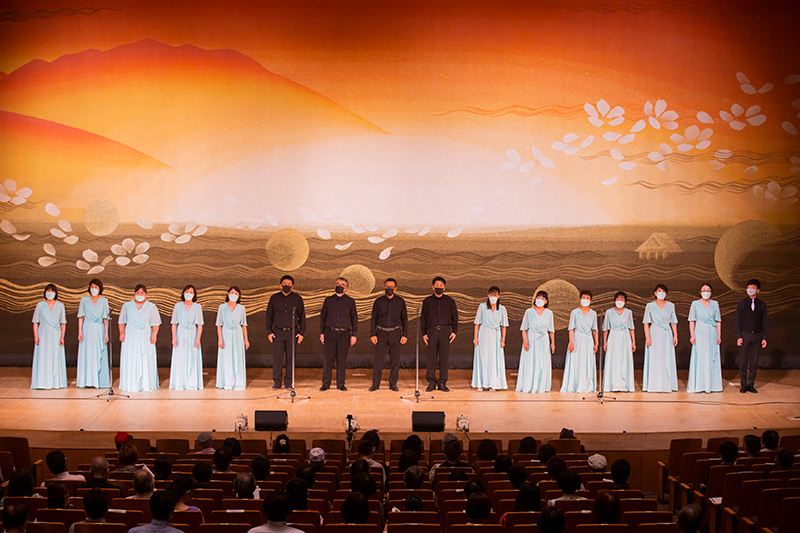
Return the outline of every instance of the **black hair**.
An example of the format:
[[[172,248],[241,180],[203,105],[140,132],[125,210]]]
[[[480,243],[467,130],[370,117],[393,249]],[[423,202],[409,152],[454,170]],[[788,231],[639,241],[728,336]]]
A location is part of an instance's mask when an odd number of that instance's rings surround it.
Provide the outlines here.
[[[308,506],[308,484],[303,480],[298,478],[294,478],[287,483],[286,488],[286,492],[290,499],[292,510],[307,510]]]
[[[546,465],[547,467],[547,471],[551,478],[552,479],[557,481],[562,473],[567,470],[567,466],[565,460],[558,456],[554,456],[549,459]]]
[[[121,467],[131,466],[135,464],[139,458],[138,450],[133,445],[129,444],[125,444],[119,449],[118,453],[118,457],[119,463]]]
[[[760,457],[761,442],[759,437],[755,435],[750,434],[744,436],[744,447],[747,453],[752,457]]]
[[[316,481],[316,469],[308,464],[306,464],[299,467],[295,473],[296,477],[305,481],[309,489],[313,488]]]
[[[759,291],[761,288],[761,284],[759,280],[754,278],[749,280],[748,281],[746,285],[747,286],[754,285]]]
[[[462,451],[462,443],[458,440],[450,440],[443,446],[443,450],[446,460],[453,462],[457,462],[460,455]]]
[[[173,464],[171,458],[165,454],[161,454],[154,460],[153,471],[156,480],[169,480],[171,476]]]
[[[468,480],[464,487],[464,496],[466,500],[473,494],[479,492],[484,492],[484,486],[482,482],[478,479]]]
[[[197,300],[197,291],[195,287],[191,284],[187,284],[183,289],[181,293],[181,297],[183,300],[183,294],[185,294],[188,289],[192,289],[193,291],[193,295],[192,302],[196,302]]]
[[[795,461],[794,454],[789,448],[784,447],[779,449],[778,449],[775,455],[775,463],[777,468],[781,470],[791,470],[793,466]]]
[[[237,499],[253,499],[256,488],[256,483],[252,473],[240,472],[236,474],[234,481],[234,491]]]
[[[543,297],[545,299],[545,303],[544,307],[547,308],[549,307],[549,296],[547,292],[543,290],[537,291],[534,297],[534,300],[539,297]]]
[[[490,439],[483,439],[478,445],[476,452],[477,460],[491,461],[495,460],[498,455],[498,449],[496,443]]]
[[[54,481],[47,486],[47,502],[48,500],[47,508],[52,509],[61,509],[65,508],[67,500],[69,496],[69,491],[65,483],[61,481]]]
[[[240,289],[236,286],[231,286],[226,292],[225,298],[225,302],[229,302],[229,294],[233,289],[238,294],[238,298],[236,303],[240,304],[242,300],[242,294]]]
[[[209,483],[213,473],[212,463],[205,461],[194,464],[192,471],[192,475],[197,482],[205,484]]]
[[[412,493],[406,497],[403,503],[403,511],[423,511],[423,502],[421,498],[417,495]]]
[[[213,460],[215,468],[218,472],[223,472],[228,471],[233,457],[232,452],[230,448],[226,446],[222,446],[221,448],[217,449],[213,455]]]
[[[557,485],[559,489],[561,489],[564,494],[575,494],[581,485],[580,477],[574,470],[568,469],[560,474],[557,479]]]
[[[492,470],[493,472],[498,473],[507,473],[509,468],[511,467],[513,463],[510,457],[504,454],[501,454],[496,457]]]
[[[8,504],[4,506],[2,513],[2,524],[6,530],[21,528],[28,522],[28,512],[26,506],[19,504]]]
[[[360,492],[367,498],[371,497],[377,490],[377,484],[369,472],[359,472],[351,478],[351,492]]]
[[[546,443],[540,446],[537,454],[537,458],[542,465],[546,465],[551,458],[557,455],[556,449],[551,445]]]
[[[134,293],[138,292],[140,289],[147,293],[147,287],[143,284],[140,283],[135,286]]]
[[[733,464],[738,456],[738,448],[734,442],[728,441],[723,441],[720,445],[718,450],[719,454],[723,461],[727,464]]]
[[[414,451],[416,453],[417,457],[421,457],[423,453],[423,444],[422,440],[418,435],[412,434],[407,437],[403,442],[401,446],[401,452],[408,450]]]
[[[470,522],[475,523],[482,523],[490,517],[492,511],[491,506],[491,501],[485,493],[481,492],[478,492],[471,495],[466,502],[465,512],[469,518]]]
[[[612,465],[610,471],[612,479],[616,484],[627,484],[631,473],[631,464],[625,459],[617,459]]]
[[[237,457],[241,456],[242,452],[241,445],[239,441],[234,437],[227,437],[223,442],[223,446],[226,446],[231,449],[233,457]]]
[[[774,430],[765,430],[762,434],[762,442],[764,447],[770,450],[776,450],[778,446],[779,442],[779,434]]]
[[[700,507],[694,504],[689,504],[680,510],[677,519],[677,523],[681,531],[698,531],[703,525],[703,513]]]
[[[374,451],[375,447],[372,441],[362,439],[359,444],[357,451],[359,455],[363,456],[367,456],[371,455]]]
[[[664,292],[668,294],[669,291],[666,285],[662,283],[658,283],[653,290],[654,293],[658,291],[660,289],[664,291]]]
[[[162,490],[154,492],[150,498],[149,504],[152,516],[154,520],[158,520],[167,521],[172,513],[176,503],[175,495],[168,491]]]
[[[701,289],[705,286],[708,286],[710,291],[713,293],[713,288],[711,284],[707,282],[705,282],[700,285],[700,289]]]
[[[276,437],[273,448],[273,453],[291,453],[291,445],[289,437],[285,434],[281,434]]]
[[[608,490],[602,490],[597,495],[592,509],[595,519],[595,524],[615,524],[619,523],[621,512],[621,506],[619,498],[612,492]]]
[[[463,468],[456,468],[450,470],[447,480],[450,481],[468,481],[468,476]]]
[[[341,281],[345,282],[346,285],[349,289],[349,280],[346,278],[341,276],[337,278],[336,281]]]
[[[87,517],[96,520],[104,517],[108,509],[109,503],[108,495],[103,492],[102,489],[96,487],[83,496],[84,507]]]
[[[593,299],[593,293],[589,290],[581,290],[579,294],[579,296],[585,296],[583,295],[589,296],[590,299]]]
[[[103,295],[103,285],[102,281],[96,278],[93,278],[89,283],[89,284],[87,288],[87,292],[89,292],[92,285],[96,285],[98,287],[99,291],[99,295]]]
[[[271,493],[264,501],[263,506],[263,511],[267,518],[271,522],[285,522],[293,510],[290,497],[285,491],[282,490]]]
[[[370,469],[369,463],[363,459],[357,459],[350,464],[350,471],[351,477],[355,475],[360,472],[365,472],[369,473]]]
[[[381,440],[378,434],[378,430],[372,429],[364,433],[362,437],[362,441],[364,440],[368,440],[372,442],[374,446],[374,451],[377,452],[381,449]]]
[[[532,454],[537,452],[537,446],[535,438],[530,436],[526,436],[520,441],[519,449],[517,453],[521,453]]]
[[[390,277],[385,280],[384,283],[385,284],[388,282],[393,282],[395,285],[396,288],[398,284],[396,280],[396,279]]]
[[[257,481],[261,481],[265,480],[269,477],[270,469],[270,463],[268,458],[262,455],[256,455],[251,461],[251,471]]]
[[[404,471],[404,484],[407,489],[419,489],[421,488],[425,478],[425,474],[419,466],[415,465],[411,466]]]
[[[499,309],[500,305],[500,299],[499,297],[500,291],[499,287],[495,286],[491,286],[487,291],[487,295],[495,291],[498,295],[498,298],[496,304],[496,309]],[[487,300],[486,302],[487,308],[491,309],[491,303],[487,296]]]
[[[536,484],[525,482],[520,488],[515,500],[514,511],[524,512],[539,511],[541,510],[541,497],[540,490]]]
[[[194,489],[195,485],[194,480],[189,476],[185,474],[178,474],[166,490],[170,491],[176,498],[176,500],[180,500],[183,496]]]
[[[291,275],[285,274],[287,275],[283,275],[280,279],[279,284],[283,284],[281,283],[286,280],[290,281],[293,286],[295,282],[293,277]]]
[[[542,510],[537,521],[537,528],[540,533],[562,533],[566,527],[564,512],[556,507],[549,506]]]
[[[627,303],[628,297],[626,293],[620,290],[621,291],[617,291],[614,296],[614,301],[615,301],[621,296],[623,297],[626,303]]]
[[[446,279],[440,276],[435,276],[432,281],[432,285],[433,285],[438,281],[442,282],[442,284],[446,285]]]
[[[404,472],[411,467],[419,465],[419,457],[415,451],[411,449],[406,449],[408,450],[403,451],[399,459],[398,464],[398,471]]]
[[[61,450],[53,450],[46,455],[45,462],[49,470],[55,475],[61,474],[67,470],[67,464],[65,456]]]
[[[361,492],[351,492],[342,504],[340,509],[343,522],[353,524],[364,524],[368,522],[370,514],[369,504],[367,499]]]
[[[48,283],[44,289],[43,294],[43,296],[46,300],[46,293],[50,290],[54,291],[55,295],[54,300],[58,300],[58,289],[56,285],[51,283]]]
[[[524,484],[527,479],[527,472],[524,466],[520,464],[513,464],[507,471],[508,478],[513,488],[518,489]]]

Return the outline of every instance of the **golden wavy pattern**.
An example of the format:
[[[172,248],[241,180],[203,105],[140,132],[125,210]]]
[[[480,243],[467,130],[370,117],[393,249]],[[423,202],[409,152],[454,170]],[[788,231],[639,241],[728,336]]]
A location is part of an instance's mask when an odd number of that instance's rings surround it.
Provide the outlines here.
[[[39,9],[30,11],[14,10],[0,13],[0,21],[22,22],[34,19],[45,19],[60,16],[74,16],[76,15],[89,16],[105,10],[122,10],[122,8],[113,8],[109,7],[93,8],[83,7],[85,8],[64,8],[57,10],[53,10]]]

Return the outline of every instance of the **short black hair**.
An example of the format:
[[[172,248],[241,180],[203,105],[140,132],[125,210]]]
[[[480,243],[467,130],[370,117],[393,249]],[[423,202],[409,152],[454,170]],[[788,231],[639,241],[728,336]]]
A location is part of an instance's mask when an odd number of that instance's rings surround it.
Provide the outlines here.
[[[61,481],[54,481],[47,485],[47,502],[48,500],[47,508],[52,509],[64,509],[69,495],[69,491],[65,483]]]
[[[251,461],[251,471],[257,481],[261,481],[265,480],[269,477],[270,469],[270,463],[268,458],[262,455],[256,455]]]
[[[481,492],[475,492],[467,499],[465,511],[471,523],[482,523],[490,517],[492,511],[491,506],[491,501],[485,493]]]
[[[460,440],[449,440],[443,447],[443,451],[446,459],[451,462],[457,462],[460,455],[462,451],[462,445]]]
[[[625,302],[627,303],[628,298],[627,294],[623,291],[619,290],[621,291],[617,291],[614,296],[614,301],[616,301],[620,296],[624,298]]]
[[[537,452],[537,444],[535,438],[529,436],[525,436],[521,441],[517,453],[521,453],[532,454]]]
[[[482,482],[478,479],[474,479],[467,482],[464,487],[464,496],[466,500],[473,494],[477,492],[484,492],[484,486]]]
[[[551,458],[556,456],[557,453],[555,449],[552,445],[545,443],[540,446],[537,454],[537,458],[542,465],[546,465]]]
[[[4,506],[2,513],[2,524],[6,530],[12,529],[17,529],[23,527],[28,521],[28,512],[26,506],[19,504],[8,504]]]
[[[612,479],[616,484],[626,484],[628,481],[631,474],[631,464],[625,459],[617,459],[612,465],[610,471]]]
[[[373,443],[374,449],[373,451],[376,452],[380,451],[381,447],[381,440],[378,433],[378,430],[372,429],[364,433],[362,437],[362,441],[364,440],[368,440]]]
[[[103,291],[103,285],[102,281],[96,278],[95,278],[90,281],[88,286],[87,288],[87,292],[89,292],[92,285],[96,285],[98,287],[99,291],[99,295],[102,295]]]
[[[223,445],[229,447],[233,456],[233,457],[237,457],[241,456],[242,452],[241,445],[239,441],[234,437],[229,437],[224,440]]]
[[[392,282],[397,286],[398,284],[396,280],[396,279],[389,277],[384,282],[385,285],[388,282]]]
[[[520,489],[527,479],[527,472],[524,466],[520,464],[513,464],[507,471],[509,481],[514,489]]]
[[[120,466],[122,467],[135,465],[139,458],[138,450],[133,445],[129,444],[123,444],[118,451],[118,458]]]
[[[193,297],[191,301],[196,303],[197,299],[197,291],[195,287],[191,284],[187,284],[183,289],[181,292],[181,299],[183,299],[183,294],[185,294],[188,289],[192,289],[193,293]]]
[[[153,493],[149,501],[150,508],[153,519],[167,521],[172,513],[176,503],[176,497],[169,491],[161,490]]]
[[[593,293],[589,290],[581,290],[579,294],[579,296],[588,296],[591,300],[593,297]]]
[[[46,455],[45,461],[48,469],[55,475],[61,474],[67,470],[66,458],[61,450],[53,450]]]
[[[351,463],[350,467],[350,471],[351,477],[355,475],[360,472],[370,472],[370,466],[368,462],[364,459],[357,459]]]
[[[140,289],[147,293],[147,287],[143,284],[139,283],[141,284],[137,284],[134,289],[134,293],[138,292]]]
[[[713,292],[713,288],[711,284],[707,282],[703,282],[700,286],[700,290],[701,289],[705,286],[708,286],[711,291],[712,292]]]
[[[362,439],[359,444],[357,451],[358,454],[364,456],[369,456],[375,451],[375,447],[372,441]]]
[[[226,446],[223,446],[217,449],[213,455],[213,460],[215,468],[218,472],[223,472],[229,470],[230,465],[233,457],[231,449]]]
[[[762,434],[761,438],[763,446],[769,450],[776,450],[778,446],[779,442],[779,434],[774,430],[765,430]]]
[[[498,448],[496,444],[493,440],[489,439],[483,439],[478,445],[476,451],[476,455],[479,460],[489,461],[493,461],[497,458],[498,454]]]
[[[178,501],[181,498],[187,493],[193,490],[195,486],[194,480],[189,476],[185,474],[178,474],[166,490],[171,491]]]
[[[256,488],[256,483],[252,473],[240,472],[236,474],[234,481],[234,491],[237,499],[253,499]]]
[[[496,457],[492,470],[493,472],[498,473],[507,473],[509,469],[513,463],[510,457],[504,454],[501,454]]]
[[[520,488],[515,500],[514,511],[524,512],[541,511],[541,495],[540,490],[536,484],[525,482]]]
[[[775,463],[779,470],[791,470],[794,464],[795,460],[794,453],[788,448],[784,447],[779,449],[778,449],[775,455]]]
[[[562,533],[566,528],[564,512],[555,507],[549,506],[542,510],[537,521],[537,526],[540,533]]]
[[[761,288],[761,284],[759,280],[754,278],[747,281],[746,286],[754,285],[759,291]]]
[[[574,470],[568,469],[560,474],[557,479],[557,485],[559,489],[561,489],[564,494],[575,494],[581,485],[580,477]]]
[[[286,488],[286,492],[289,497],[291,502],[291,506],[293,510],[307,510],[308,506],[308,484],[303,480],[298,478],[294,478],[287,483]]]
[[[619,498],[611,491],[607,490],[601,490],[597,495],[592,510],[595,517],[595,523],[600,524],[618,524],[621,516],[621,506]]]
[[[170,457],[165,454],[160,454],[155,460],[153,466],[153,472],[156,480],[169,480],[172,473],[173,463]]]
[[[108,509],[109,503],[108,495],[103,492],[102,489],[96,487],[83,496],[84,509],[88,517],[96,520],[104,517]]]
[[[467,481],[468,477],[466,472],[464,468],[454,468],[450,470],[447,479],[449,481]]]
[[[58,300],[58,289],[56,285],[51,283],[48,283],[44,289],[43,294],[43,296],[46,300],[46,293],[50,290],[54,291],[55,295],[54,300]]]
[[[26,469],[19,469],[14,471],[10,474],[7,489],[7,496],[32,496],[33,494],[35,483],[34,479],[30,470]]]
[[[264,514],[270,522],[285,522],[292,511],[291,498],[285,491],[276,491],[271,494],[264,500],[263,507]]]
[[[720,444],[718,451],[720,456],[725,463],[732,464],[737,458],[739,453],[738,448],[735,443],[729,441],[725,441]]]
[[[293,277],[291,275],[285,274],[287,275],[283,275],[280,279],[279,284],[281,284],[286,280],[290,281],[292,284],[293,286],[295,282]]]
[[[194,464],[192,471],[192,475],[197,482],[205,484],[209,483],[213,473],[212,463],[205,461]]]
[[[242,300],[242,294],[240,289],[236,286],[231,286],[226,292],[225,298],[225,302],[229,302],[229,294],[233,289],[238,295],[237,304],[240,304]]]
[[[419,456],[414,450],[410,449],[405,449],[402,453],[398,461],[398,471],[405,472],[409,467],[415,466],[419,464]]]
[[[152,493],[154,489],[154,478],[149,470],[143,468],[135,471],[133,475],[132,483],[135,494],[143,494]]]
[[[658,283],[654,288],[653,291],[654,293],[661,289],[666,293],[670,292],[669,291],[666,285],[662,283]]]
[[[410,467],[404,471],[404,482],[406,489],[412,490],[421,488],[425,478],[425,474],[420,467],[415,465]]]
[[[375,481],[368,472],[360,472],[351,477],[351,492],[360,492],[367,498],[371,497],[377,490],[377,485]]]
[[[703,525],[703,514],[701,509],[697,505],[689,504],[680,510],[677,519],[677,523],[681,531],[698,531]]]
[[[341,509],[342,520],[346,523],[357,524],[363,524],[367,523],[369,519],[370,511],[368,500],[361,492],[351,492],[342,504]]]
[[[445,286],[446,284],[446,279],[440,276],[435,276],[432,281],[432,285],[433,285],[438,281],[442,282]]]
[[[417,495],[412,493],[408,495],[405,499],[403,503],[403,511],[423,511],[423,502],[421,498]]]
[[[299,467],[296,471],[296,477],[305,481],[309,489],[313,488],[316,481],[316,470],[312,465],[306,464]]]
[[[559,477],[563,472],[567,470],[567,466],[565,460],[558,456],[553,456],[548,460],[546,464],[548,473],[552,479],[557,481]]]
[[[744,436],[744,447],[747,453],[754,457],[760,457],[761,442],[759,437],[753,434],[749,434]]]

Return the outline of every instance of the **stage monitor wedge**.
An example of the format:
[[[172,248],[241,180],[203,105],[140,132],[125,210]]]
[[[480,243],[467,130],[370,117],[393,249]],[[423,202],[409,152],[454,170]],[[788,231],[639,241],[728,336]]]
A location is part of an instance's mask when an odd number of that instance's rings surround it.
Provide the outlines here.
[[[417,432],[444,432],[445,428],[445,413],[442,411],[414,411],[412,414],[412,431]]]
[[[254,426],[256,431],[285,431],[288,427],[288,413],[285,411],[255,411],[254,420]]]

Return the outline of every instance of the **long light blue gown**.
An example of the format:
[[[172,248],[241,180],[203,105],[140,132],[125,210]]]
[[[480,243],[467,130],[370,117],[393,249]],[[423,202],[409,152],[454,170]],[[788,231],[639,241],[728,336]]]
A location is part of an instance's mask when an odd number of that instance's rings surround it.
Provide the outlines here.
[[[501,327],[508,327],[507,313],[504,306],[498,305],[494,313],[486,303],[482,303],[478,309],[474,323],[480,325],[478,333],[478,345],[474,349],[472,387],[492,388],[496,390],[507,389],[504,349],[501,347],[502,335]]]
[[[216,326],[222,326],[223,348],[218,348],[216,387],[228,390],[244,390],[246,385],[246,371],[244,337],[242,326],[247,326],[246,310],[244,306],[237,304],[232,312],[226,302],[219,306],[216,322]]]
[[[630,331],[634,330],[634,321],[631,309],[623,308],[622,315],[618,314],[616,307],[606,310],[602,329],[609,332],[607,342],[608,348],[605,355],[603,386],[603,391],[620,391],[635,392],[632,343]]]
[[[551,309],[545,309],[540,316],[533,307],[525,311],[520,330],[526,332],[529,345],[529,349],[525,350],[523,345],[521,352],[516,388],[516,392],[533,393],[541,393],[550,392],[551,386],[551,353],[549,332],[554,332],[554,318]]]
[[[61,302],[55,301],[54,306],[51,310],[46,301],[42,301],[37,304],[33,316],[32,323],[38,323],[38,330],[39,344],[34,346],[31,389],[54,389],[67,387],[65,348],[60,344],[61,334],[61,325],[66,323],[65,307]]]
[[[161,325],[160,315],[155,305],[151,302],[145,301],[139,310],[136,306],[136,302],[132,300],[125,303],[122,307],[119,319],[119,324],[125,324],[125,340],[121,343],[120,358],[120,389],[126,391],[151,391],[159,388],[159,380],[157,368],[156,344],[151,344],[152,327]]]
[[[110,314],[108,300],[100,295],[96,303],[92,303],[91,296],[83,296],[80,301],[77,318],[83,318],[82,334],[84,339],[79,342],[77,366],[77,387],[82,388],[90,387],[99,388],[109,388],[109,371],[107,342],[105,342],[106,332],[104,320],[110,320]]]
[[[172,316],[171,324],[177,324],[176,333],[177,346],[173,346],[172,353],[169,388],[176,390],[203,390],[203,365],[201,348],[195,346],[197,337],[197,327],[204,324],[201,304],[194,302],[187,312],[183,301],[175,303]]]
[[[585,316],[579,307],[571,311],[569,329],[574,331],[573,336],[574,352],[567,351],[561,392],[583,393],[596,391],[596,360],[594,349],[593,331],[598,331],[596,311],[590,309]]]
[[[645,346],[645,353],[642,390],[648,392],[670,392],[678,390],[675,352],[673,333],[670,324],[677,324],[674,303],[667,301],[663,310],[658,307],[655,301],[647,303],[643,319],[643,324],[650,324],[650,330],[651,346]]]
[[[692,346],[689,374],[687,382],[687,392],[693,393],[698,392],[722,392],[722,382],[720,352],[720,347],[717,343],[717,333],[716,324],[721,321],[719,306],[717,301],[710,300],[707,309],[699,299],[691,303],[688,321],[695,322],[694,334],[696,343]]]

